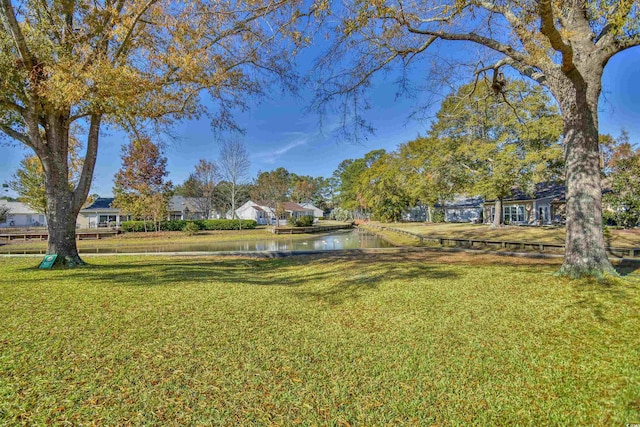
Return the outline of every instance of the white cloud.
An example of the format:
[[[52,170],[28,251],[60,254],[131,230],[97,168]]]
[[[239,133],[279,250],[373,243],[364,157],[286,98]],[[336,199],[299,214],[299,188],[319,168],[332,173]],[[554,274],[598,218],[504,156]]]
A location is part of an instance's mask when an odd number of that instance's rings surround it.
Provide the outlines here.
[[[254,156],[262,161],[262,162],[271,164],[276,162],[277,159],[288,152],[296,147],[307,144],[309,139],[298,139],[291,142],[287,144],[276,150],[266,152],[258,153]]]

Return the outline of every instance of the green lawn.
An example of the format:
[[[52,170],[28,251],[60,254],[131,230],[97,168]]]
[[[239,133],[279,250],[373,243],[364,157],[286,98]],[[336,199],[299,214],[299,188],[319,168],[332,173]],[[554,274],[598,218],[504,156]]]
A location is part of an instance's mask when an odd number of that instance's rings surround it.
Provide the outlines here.
[[[605,284],[562,279],[551,275],[559,266],[550,261],[463,254],[414,253],[399,254],[299,257],[274,259],[207,257],[85,257],[93,266],[71,270],[37,271],[35,258],[0,258],[0,425],[297,425],[371,426],[376,425],[619,425],[640,421],[640,276],[633,265],[623,267],[624,278]]]
[[[509,241],[560,244],[565,244],[565,227],[506,226],[498,228],[494,228],[484,224],[454,223],[383,223],[371,222],[373,224],[406,230],[415,233],[434,237],[468,239]],[[611,247],[640,247],[640,229],[621,230],[609,228],[606,234],[607,242]]]

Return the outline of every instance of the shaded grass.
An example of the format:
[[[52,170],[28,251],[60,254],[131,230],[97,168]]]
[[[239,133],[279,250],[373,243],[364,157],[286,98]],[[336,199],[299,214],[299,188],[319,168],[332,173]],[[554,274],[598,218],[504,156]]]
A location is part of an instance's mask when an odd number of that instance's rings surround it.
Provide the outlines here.
[[[92,267],[63,271],[34,271],[34,259],[2,259],[0,273],[0,424],[204,425],[535,425],[622,425],[640,420],[640,288],[638,276],[603,284],[570,281],[554,277],[556,262],[480,255],[411,253],[397,254],[297,257],[274,259],[235,258],[89,257]]]

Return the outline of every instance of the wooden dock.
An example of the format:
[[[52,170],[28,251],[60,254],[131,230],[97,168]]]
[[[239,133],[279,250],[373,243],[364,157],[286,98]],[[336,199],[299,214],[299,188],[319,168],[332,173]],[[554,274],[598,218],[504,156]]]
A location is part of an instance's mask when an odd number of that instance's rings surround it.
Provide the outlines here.
[[[0,240],[4,240],[8,241],[15,240],[38,240],[42,241],[48,239],[48,232],[44,231],[40,232],[34,232],[12,233],[0,234]],[[76,240],[99,239],[109,237],[113,237],[121,232],[118,230],[103,230],[92,232],[84,231],[76,232]]]
[[[353,223],[349,224],[327,226],[321,226],[299,227],[274,227],[272,231],[275,234],[305,234],[327,232],[338,230],[349,229],[353,228]]]
[[[382,230],[390,231],[419,239],[420,245],[429,243],[443,247],[454,247],[470,249],[514,249],[534,251],[542,253],[551,251],[557,253],[563,252],[565,248],[565,244],[557,244],[537,242],[506,241],[470,239],[449,238],[445,238],[426,235],[415,233],[392,227],[371,224],[367,224],[366,227]],[[640,258],[640,248],[607,247],[608,254],[618,257]]]

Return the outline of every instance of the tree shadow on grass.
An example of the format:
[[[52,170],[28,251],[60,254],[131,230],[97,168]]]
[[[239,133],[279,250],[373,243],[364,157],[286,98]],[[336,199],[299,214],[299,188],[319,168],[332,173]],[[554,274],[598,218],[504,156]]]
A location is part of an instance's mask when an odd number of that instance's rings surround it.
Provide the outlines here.
[[[230,257],[214,256],[136,257],[112,259],[107,257],[98,259],[89,259],[91,265],[75,269],[37,272],[30,268],[30,281],[46,285],[59,280],[69,281],[86,286],[109,287],[174,287],[213,284],[211,285],[290,287],[294,295],[302,299],[315,300],[333,305],[362,296],[367,292],[377,289],[381,283],[408,280],[454,280],[470,268],[493,266],[512,268],[533,274],[540,274],[540,268],[557,264],[557,260],[541,260],[461,252],[434,252],[417,250],[405,252],[379,253],[359,252],[327,253],[299,256],[264,258],[253,256],[238,256]]]
[[[611,316],[614,311],[624,310],[624,306],[633,311],[636,310],[638,298],[637,298],[639,282],[634,283],[620,278],[612,277],[600,280],[594,278],[586,279],[581,279],[574,283],[576,295],[576,301],[574,305],[589,310],[598,321],[604,323],[608,323]]]
[[[78,268],[58,273],[37,275],[33,281],[51,282],[60,279],[69,280],[89,286],[96,282],[97,286],[132,287],[176,287],[210,283],[218,285],[241,286],[264,286],[293,288],[293,294],[302,299],[309,299],[333,305],[362,296],[366,292],[377,289],[380,283],[400,280],[431,279],[455,279],[459,275],[453,266],[426,262],[423,254],[402,253],[384,254],[329,254],[294,256],[282,258],[237,257],[233,258],[188,257],[132,259],[130,263],[120,260],[112,264],[100,262],[85,268]]]
[[[640,270],[640,260],[623,259],[617,263],[614,263],[614,267],[618,273],[622,276],[628,276],[640,278],[640,273],[636,273],[639,268]]]
[[[460,275],[454,267],[432,263],[425,263],[424,254],[412,253],[396,253],[393,254],[355,255],[326,258],[317,262],[332,263],[334,260],[337,264],[335,271],[329,271],[321,277],[319,282],[315,282],[314,286],[302,287],[295,290],[295,295],[302,299],[326,303],[330,305],[337,305],[349,299],[356,299],[362,296],[366,291],[375,290],[380,283],[408,280],[424,279],[428,280],[441,279],[457,279]]]

